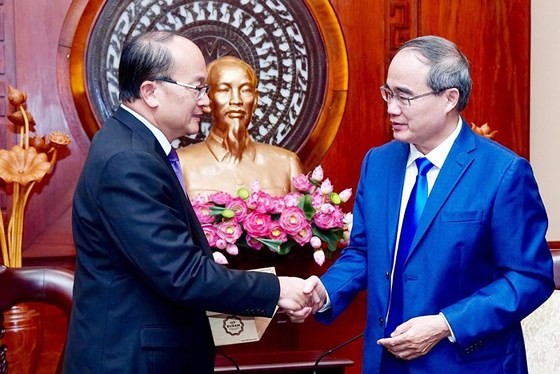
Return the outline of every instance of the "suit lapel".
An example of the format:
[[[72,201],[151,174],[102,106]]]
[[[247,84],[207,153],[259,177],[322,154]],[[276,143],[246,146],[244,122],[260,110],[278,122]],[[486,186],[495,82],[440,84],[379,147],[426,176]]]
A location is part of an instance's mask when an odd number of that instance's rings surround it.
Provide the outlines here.
[[[432,224],[437,214],[441,209],[455,187],[459,182],[473,160],[473,156],[469,153],[476,148],[475,143],[475,135],[463,121],[462,128],[460,133],[451,149],[439,174],[430,194],[419,222],[417,230],[411,246],[409,258],[416,248],[418,243]]]
[[[399,215],[404,181],[406,170],[406,165],[408,158],[410,147],[408,143],[397,142],[400,146],[394,156],[386,162],[387,166],[387,170],[397,170],[402,172],[388,173],[389,176],[387,198],[387,212],[388,248],[391,257],[396,246],[396,239],[399,220]]]

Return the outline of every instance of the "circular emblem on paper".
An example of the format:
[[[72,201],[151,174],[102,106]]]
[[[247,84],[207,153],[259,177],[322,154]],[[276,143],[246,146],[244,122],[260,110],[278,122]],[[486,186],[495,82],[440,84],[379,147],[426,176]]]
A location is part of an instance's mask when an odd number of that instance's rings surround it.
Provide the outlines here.
[[[232,336],[237,336],[241,334],[244,330],[244,323],[239,317],[231,315],[231,316],[226,317],[223,322],[223,328],[226,333]]]

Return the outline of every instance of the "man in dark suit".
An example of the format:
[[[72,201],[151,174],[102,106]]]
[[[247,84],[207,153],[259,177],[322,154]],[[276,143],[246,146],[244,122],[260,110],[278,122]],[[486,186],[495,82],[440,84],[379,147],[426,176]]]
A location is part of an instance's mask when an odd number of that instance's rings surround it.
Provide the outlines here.
[[[306,291],[319,290],[323,301],[314,307],[318,320],[328,322],[337,317],[351,302],[358,292],[367,289],[368,310],[364,352],[364,373],[527,373],[527,363],[520,321],[547,299],[554,289],[551,255],[545,239],[547,218],[530,165],[527,161],[491,140],[475,134],[460,116],[467,103],[472,88],[468,61],[453,43],[440,37],[427,36],[411,40],[401,47],[390,64],[386,82],[381,88],[381,96],[386,102],[395,140],[368,152],[364,159],[354,207],[354,221],[349,245],[321,279],[315,278],[307,285]],[[291,318],[301,322],[306,312],[296,313]],[[425,190],[423,201],[419,190]]]
[[[229,270],[215,263],[205,237],[168,155],[173,152],[170,142],[181,136],[197,132],[203,105],[208,105],[205,61],[200,51],[191,41],[168,32],[151,32],[135,38],[123,49],[119,67],[120,107],[95,136],[74,196],[73,229],[77,254],[73,306],[68,335],[64,369],[68,373],[213,373],[215,351],[206,311],[271,317],[277,305],[285,309],[300,309],[309,302],[301,291],[303,280],[262,273]]]

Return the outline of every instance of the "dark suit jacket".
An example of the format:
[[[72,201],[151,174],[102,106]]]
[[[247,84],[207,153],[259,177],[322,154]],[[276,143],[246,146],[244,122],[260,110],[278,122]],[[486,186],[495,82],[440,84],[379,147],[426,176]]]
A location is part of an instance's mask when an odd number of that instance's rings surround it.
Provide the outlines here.
[[[443,312],[454,332],[457,342],[441,341],[426,355],[409,362],[410,373],[523,373],[527,371],[525,353],[520,321],[549,297],[554,288],[551,255],[545,239],[547,218],[530,165],[512,152],[492,141],[474,134],[463,121],[463,126],[439,174],[428,199],[404,268],[404,319]],[[364,160],[354,208],[354,221],[350,243],[337,261],[322,278],[332,302],[332,309],[317,316],[327,322],[338,316],[348,305],[358,292],[367,288],[368,309],[364,356],[364,373],[378,373],[383,348],[375,343],[383,336],[390,291],[390,279],[409,144],[395,141],[369,151]]]
[[[189,202],[160,145],[151,132],[131,114],[120,107],[115,114],[95,136],[74,196],[73,215],[73,233],[77,252],[73,307],[69,329],[65,359],[65,371],[69,373],[212,373],[215,351],[205,310],[248,315],[272,316],[279,295],[279,284],[276,277],[270,274],[228,270],[214,262],[207,241]]]

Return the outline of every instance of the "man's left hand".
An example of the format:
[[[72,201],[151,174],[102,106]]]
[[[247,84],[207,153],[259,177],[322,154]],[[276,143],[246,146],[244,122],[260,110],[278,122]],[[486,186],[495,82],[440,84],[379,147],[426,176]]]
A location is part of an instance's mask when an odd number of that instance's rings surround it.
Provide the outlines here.
[[[442,315],[431,315],[412,318],[398,326],[392,334],[390,338],[385,338],[379,339],[377,343],[387,348],[389,352],[399,359],[409,360],[414,359],[426,354],[442,339],[451,335],[447,323]]]

